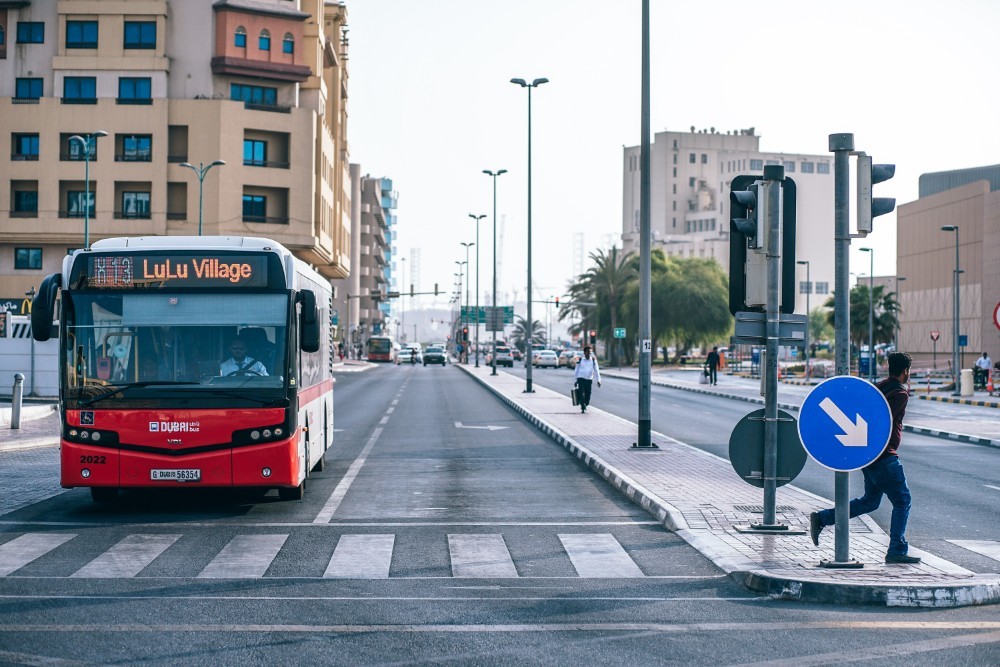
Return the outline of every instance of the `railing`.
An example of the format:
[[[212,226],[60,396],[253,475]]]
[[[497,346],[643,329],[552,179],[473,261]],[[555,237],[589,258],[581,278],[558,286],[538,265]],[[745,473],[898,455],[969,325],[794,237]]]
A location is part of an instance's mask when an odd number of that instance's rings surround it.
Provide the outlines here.
[[[259,160],[244,160],[243,162],[244,166],[277,168],[288,169],[290,164],[287,162],[263,161]]]
[[[58,214],[59,218],[85,218],[85,212],[81,211],[70,211],[60,210]],[[91,211],[89,216],[92,220],[95,218],[94,211]]]
[[[12,154],[10,159],[13,161],[38,161],[39,159],[38,154]]]
[[[137,155],[115,154],[115,162],[152,162],[151,152],[150,154],[141,155]]]
[[[93,42],[87,41],[71,42],[67,41],[64,48],[71,49],[94,49],[98,48],[98,42]]]
[[[97,98],[68,98],[64,97],[60,99],[62,104],[73,105],[97,105]]]
[[[128,212],[114,211],[114,219],[151,219],[151,212]]]
[[[121,105],[152,105],[152,98],[116,98],[116,104]]]
[[[167,212],[167,220],[182,221],[187,219],[187,215],[186,212]]]
[[[274,105],[259,103],[244,102],[245,109],[250,110],[256,110],[283,113],[290,113],[292,108],[289,106]]]
[[[9,213],[9,217],[14,218],[37,218],[38,214],[37,210],[33,211],[11,210]]]
[[[188,158],[187,154],[179,155],[172,155],[168,154],[167,159],[168,163],[176,163],[187,162]]]
[[[23,98],[15,97],[11,99],[11,104],[40,104],[40,98],[31,97],[29,98]]]
[[[289,223],[289,218],[287,217],[260,216],[250,215],[243,215],[242,220],[243,222],[256,223],[287,224]]]
[[[79,153],[75,154],[62,152],[60,154],[60,161],[86,161],[86,156]],[[96,154],[90,156],[89,160],[94,163],[97,159]]]

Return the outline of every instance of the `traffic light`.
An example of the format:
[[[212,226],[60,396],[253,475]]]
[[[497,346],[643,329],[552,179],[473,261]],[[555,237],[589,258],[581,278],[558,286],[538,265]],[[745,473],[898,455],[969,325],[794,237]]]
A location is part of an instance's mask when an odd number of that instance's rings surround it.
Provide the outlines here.
[[[592,345],[596,345],[597,339],[597,331],[595,330],[590,330],[589,333],[590,344]]]
[[[555,304],[557,311],[559,307],[559,296],[555,297]]]
[[[413,297],[414,295],[414,286],[411,281],[410,290],[410,296]]]
[[[732,222],[738,232],[744,237],[746,249],[760,249],[764,247],[764,228],[767,223],[766,214],[759,209],[765,202],[760,181],[754,180],[748,184],[744,184],[740,179],[755,179],[749,176],[741,176],[734,179],[730,194]]]
[[[857,229],[859,234],[867,234],[873,231],[873,218],[893,211],[895,207],[895,198],[872,198],[872,185],[892,179],[895,172],[895,164],[873,164],[872,158],[861,151],[858,155],[857,170]]]
[[[438,296],[439,292],[438,283],[435,283],[434,286],[434,295],[437,296]]]
[[[462,338],[464,342],[468,342],[469,338],[469,327],[465,326],[462,331]]]

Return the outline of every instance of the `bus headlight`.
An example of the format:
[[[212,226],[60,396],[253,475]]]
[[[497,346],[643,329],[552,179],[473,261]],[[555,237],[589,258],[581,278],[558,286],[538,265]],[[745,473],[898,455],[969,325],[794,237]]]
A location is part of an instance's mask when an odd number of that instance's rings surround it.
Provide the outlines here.
[[[261,435],[259,431],[255,430],[253,430],[250,434],[250,438],[255,441],[260,439]]]
[[[86,479],[90,477],[91,473],[89,469],[83,468],[80,473],[82,478]]]

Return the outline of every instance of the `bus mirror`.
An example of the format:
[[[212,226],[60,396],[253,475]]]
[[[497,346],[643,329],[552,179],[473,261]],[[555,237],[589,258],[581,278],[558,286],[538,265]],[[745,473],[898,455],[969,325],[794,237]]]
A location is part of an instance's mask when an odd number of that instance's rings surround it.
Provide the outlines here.
[[[300,346],[302,351],[310,353],[320,351],[320,325],[317,310],[315,294],[309,290],[303,290],[298,293],[301,306],[300,326],[299,330],[300,336]]]
[[[61,284],[62,278],[61,274],[53,274],[48,276],[43,280],[39,289],[32,301],[30,317],[32,336],[35,341],[42,342],[51,339],[54,316],[55,301]]]

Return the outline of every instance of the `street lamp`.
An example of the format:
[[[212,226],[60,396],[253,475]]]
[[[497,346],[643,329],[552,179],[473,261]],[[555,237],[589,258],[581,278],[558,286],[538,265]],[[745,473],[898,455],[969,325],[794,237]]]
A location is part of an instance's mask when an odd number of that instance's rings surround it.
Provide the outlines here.
[[[85,248],[89,250],[89,228],[90,206],[89,169],[89,161],[92,141],[96,147],[96,140],[100,137],[109,136],[106,131],[100,130],[83,136],[79,135],[73,135],[69,138],[69,142],[78,141],[82,146],[84,150],[85,164],[85,190],[84,209],[85,225],[84,234]]]
[[[875,379],[875,374],[874,367],[875,363],[873,341],[873,258],[874,252],[872,248],[864,247],[858,250],[869,253],[870,259],[870,267],[869,276],[870,280],[869,291],[869,348],[868,352],[869,366],[869,380],[874,383]]]
[[[810,299],[813,289],[810,275],[811,265],[809,260],[797,260],[797,264],[806,266],[807,276],[807,297],[805,341],[804,353],[805,355],[805,374],[807,381],[810,379],[810,360],[809,337],[810,313]]]
[[[899,346],[899,331],[901,327],[898,314],[901,309],[899,307],[900,303],[899,288],[899,282],[907,280],[907,278],[902,276],[897,275],[895,279],[895,290],[897,307],[896,322],[894,347],[896,352],[900,351]]]
[[[400,279],[401,284],[400,309],[400,336],[404,341],[406,336],[405,323],[405,277],[406,257],[401,258],[402,267]],[[411,290],[414,288],[411,280]]]
[[[459,325],[464,327],[464,319],[462,315],[462,289],[464,276],[462,266],[466,263],[456,260],[455,263],[458,266],[459,272],[455,274],[458,279],[456,296],[459,309]],[[462,341],[463,352],[467,353],[467,344],[463,336]],[[460,354],[459,362],[461,362],[461,356]]]
[[[527,195],[528,212],[527,218],[527,337],[529,342],[526,356],[526,384],[525,393],[532,393],[532,358],[533,348],[532,344],[533,334],[532,305],[532,200],[531,155],[531,89],[548,82],[548,78],[536,78],[529,84],[523,79],[515,78],[510,81],[528,90],[528,133],[527,174],[528,178]]]
[[[478,337],[479,329],[479,275],[480,271],[479,256],[479,224],[482,218],[486,218],[486,214],[476,215],[469,213],[469,217],[475,220],[476,226],[476,240],[475,244],[476,248],[476,293],[477,297],[476,302],[476,325],[474,338],[475,352],[475,367],[479,368],[479,341]]]
[[[196,174],[199,180],[199,217],[198,236],[202,236],[203,224],[203,182],[207,173],[212,167],[225,165],[227,163],[222,160],[217,160],[207,165],[200,162],[198,168],[187,162],[180,163],[179,167],[185,167],[193,170]]]
[[[508,171],[505,169],[500,169],[495,172],[488,170],[483,170],[484,173],[492,177],[493,183],[493,268],[492,291],[492,318],[490,321],[493,334],[492,339],[492,353],[491,360],[492,370],[491,375],[497,375],[496,366],[496,352],[497,344],[496,340],[497,296],[497,274],[496,272],[497,260],[496,213],[497,201],[496,178]],[[530,299],[529,301],[529,313],[530,311]],[[528,367],[530,373],[530,363]],[[530,360],[530,351],[528,357]]]
[[[955,232],[955,265],[953,285],[953,364],[954,386],[953,396],[960,396],[959,381],[959,315],[960,311],[959,282],[960,267],[959,256],[959,229],[958,225],[943,225],[941,231]]]
[[[471,266],[469,263],[469,248],[476,244],[471,242],[460,242],[460,245],[464,246],[466,250],[466,259],[465,263],[466,267],[466,281],[465,286],[466,290],[465,317],[466,326],[468,326],[470,322],[469,303],[469,283],[471,282],[468,277],[471,270]],[[466,366],[468,363],[468,354],[466,354]]]

